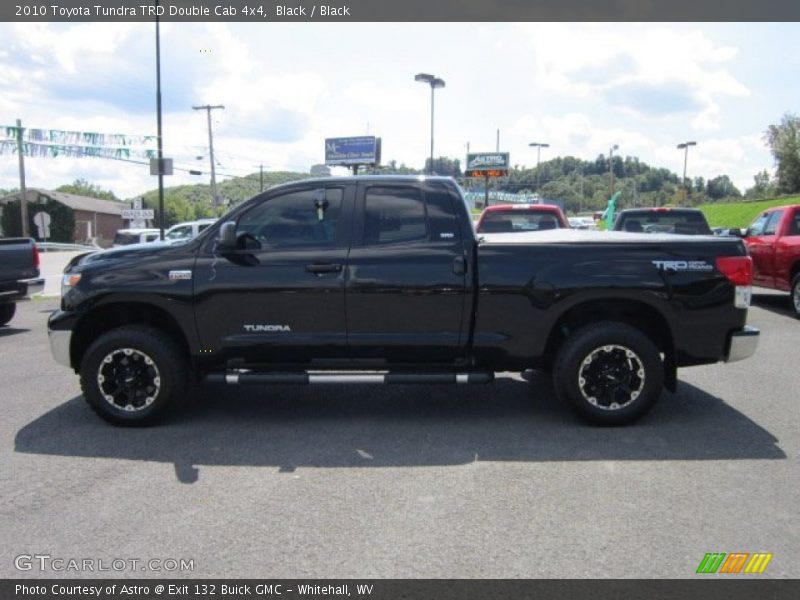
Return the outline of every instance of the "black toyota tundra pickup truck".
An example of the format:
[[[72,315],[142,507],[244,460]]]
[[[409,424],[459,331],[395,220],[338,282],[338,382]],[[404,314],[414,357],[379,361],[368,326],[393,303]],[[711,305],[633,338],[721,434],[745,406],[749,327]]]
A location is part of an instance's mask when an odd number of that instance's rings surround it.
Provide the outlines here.
[[[677,367],[743,359],[755,352],[759,331],[746,325],[753,267],[741,239],[559,230],[547,232],[476,236],[460,188],[448,177],[361,177],[308,180],[275,187],[242,204],[196,238],[179,246],[151,244],[90,254],[72,262],[65,270],[61,308],[49,317],[50,344],[56,360],[78,372],[86,401],[101,417],[115,424],[152,423],[198,382],[231,386],[324,383],[487,383],[497,371],[549,370],[558,395],[585,417],[598,424],[623,424],[645,414],[666,387],[675,390]]]

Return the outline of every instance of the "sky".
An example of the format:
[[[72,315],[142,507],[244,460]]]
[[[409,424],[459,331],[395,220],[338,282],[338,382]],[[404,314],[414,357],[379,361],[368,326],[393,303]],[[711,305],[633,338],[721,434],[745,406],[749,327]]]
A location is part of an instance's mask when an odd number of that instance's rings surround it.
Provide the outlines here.
[[[692,139],[687,176],[710,178],[727,173],[741,190],[752,185],[754,175],[765,168],[774,173],[774,161],[763,141],[763,131],[787,112],[797,112],[800,92],[799,24],[613,23],[578,24],[510,23],[240,23],[166,23],[161,26],[162,94],[165,156],[174,158],[175,167],[202,170],[201,176],[180,172],[166,178],[166,186],[209,182],[207,113],[193,110],[192,105],[223,104],[225,109],[212,112],[218,180],[265,170],[305,171],[324,160],[324,138],[368,134],[382,137],[383,159],[422,168],[430,146],[430,88],[413,80],[417,72],[433,73],[447,82],[435,95],[435,154],[464,159],[468,142],[472,151],[494,151],[499,128],[500,150],[510,152],[513,165],[534,166],[537,154],[530,142],[550,143],[541,160],[570,155],[591,161],[617,143],[617,153],[681,173],[684,156],[675,145]],[[151,23],[0,23],[0,82],[0,127],[22,119],[24,127],[155,136],[155,25]],[[27,186],[51,189],[82,177],[127,199],[158,186],[148,166],[97,158],[26,158]],[[18,157],[0,153],[0,188],[19,187]]]

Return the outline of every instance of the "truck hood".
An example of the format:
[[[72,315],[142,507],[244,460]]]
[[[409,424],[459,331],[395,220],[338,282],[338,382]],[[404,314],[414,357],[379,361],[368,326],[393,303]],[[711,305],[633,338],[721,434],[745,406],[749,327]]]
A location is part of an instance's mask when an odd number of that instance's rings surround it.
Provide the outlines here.
[[[188,240],[182,240],[179,242],[152,242],[133,244],[85,254],[81,256],[77,264],[83,265],[100,261],[125,258],[147,256],[160,253],[164,250],[185,244]]]

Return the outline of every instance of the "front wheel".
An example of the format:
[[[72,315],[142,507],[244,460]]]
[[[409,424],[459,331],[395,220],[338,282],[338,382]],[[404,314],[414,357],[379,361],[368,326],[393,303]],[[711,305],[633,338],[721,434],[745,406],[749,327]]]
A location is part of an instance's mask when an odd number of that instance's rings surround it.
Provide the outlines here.
[[[794,314],[796,318],[800,318],[800,273],[794,277],[791,288],[791,298]]]
[[[643,416],[654,404],[662,393],[664,378],[664,368],[657,346],[639,330],[627,324],[616,322],[601,322],[581,329],[569,337],[559,349],[553,370],[554,387],[559,398],[571,405],[581,416],[598,425],[621,425],[629,423]]]
[[[114,329],[102,335],[88,349],[81,362],[80,377],[84,397],[92,409],[105,420],[116,425],[147,425],[159,420],[170,406],[174,405],[186,389],[187,373],[187,362],[184,354],[174,340],[153,328],[141,326],[128,326]]]

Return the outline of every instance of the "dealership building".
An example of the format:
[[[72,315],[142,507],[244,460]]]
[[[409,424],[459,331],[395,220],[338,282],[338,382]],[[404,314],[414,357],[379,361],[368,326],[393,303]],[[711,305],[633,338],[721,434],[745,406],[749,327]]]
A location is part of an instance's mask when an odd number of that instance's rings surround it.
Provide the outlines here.
[[[54,204],[62,206],[69,210],[74,218],[74,228],[71,240],[61,240],[79,243],[94,239],[100,246],[110,246],[117,231],[125,226],[122,216],[122,211],[130,206],[126,203],[37,188],[27,188],[26,195],[29,215],[34,215],[41,211],[50,213]],[[19,202],[21,195],[20,191],[0,198],[0,209],[10,202]],[[33,228],[31,235],[38,238],[37,231]]]

